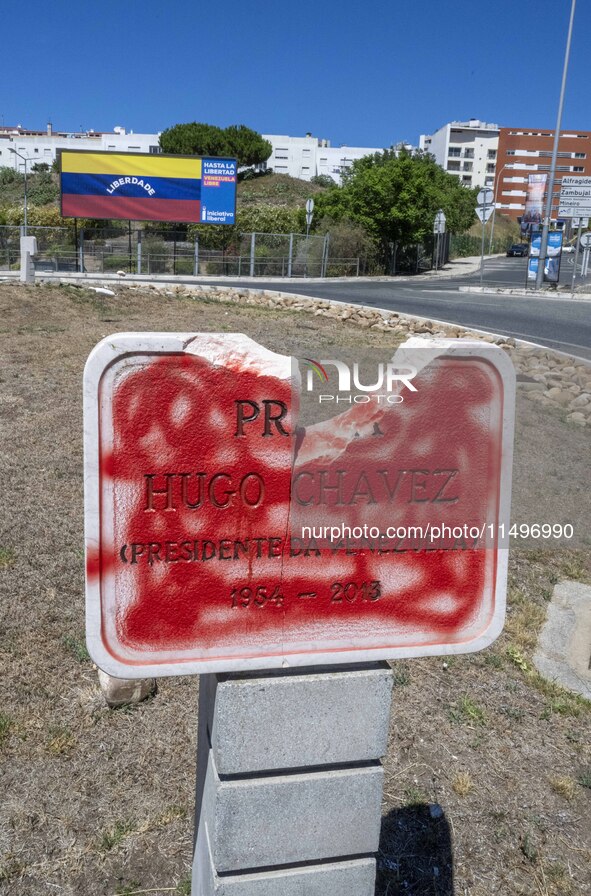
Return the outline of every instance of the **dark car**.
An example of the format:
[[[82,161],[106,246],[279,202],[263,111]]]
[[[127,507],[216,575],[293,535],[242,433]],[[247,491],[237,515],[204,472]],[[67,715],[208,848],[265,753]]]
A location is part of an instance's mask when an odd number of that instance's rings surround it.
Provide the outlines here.
[[[506,257],[524,257],[528,255],[528,244],[512,244],[508,249],[506,253]]]

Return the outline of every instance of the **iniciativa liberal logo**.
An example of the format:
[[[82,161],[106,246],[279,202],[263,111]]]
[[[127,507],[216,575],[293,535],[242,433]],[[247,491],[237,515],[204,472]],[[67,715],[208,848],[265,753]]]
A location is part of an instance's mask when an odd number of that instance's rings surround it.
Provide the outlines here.
[[[358,363],[354,362],[352,366],[340,360],[330,359],[317,361],[309,358],[303,358],[309,366],[306,372],[306,392],[315,392],[315,384],[317,379],[327,390],[318,395],[319,403],[327,402],[344,403],[368,403],[372,401],[384,404],[398,404],[404,401],[403,388],[414,392],[418,391],[411,380],[418,374],[416,368],[409,366],[398,366],[392,363],[378,363],[376,371],[372,376],[373,382],[368,383],[362,382]],[[326,369],[327,365],[335,369],[329,374]],[[336,388],[336,392],[328,392],[331,385]]]

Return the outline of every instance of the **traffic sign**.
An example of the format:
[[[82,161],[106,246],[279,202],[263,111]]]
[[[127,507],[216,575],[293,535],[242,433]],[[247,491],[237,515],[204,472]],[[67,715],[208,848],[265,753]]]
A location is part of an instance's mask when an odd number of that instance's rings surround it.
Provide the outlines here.
[[[314,202],[313,198],[309,198],[306,202],[306,220],[307,228],[309,229],[313,218]]]
[[[584,249],[591,247],[591,232],[587,232],[582,235],[580,241],[581,245]]]
[[[491,216],[494,209],[492,205],[483,205],[476,208],[476,213],[479,219],[483,224],[487,222]]]
[[[437,213],[434,220],[433,231],[434,234],[441,234],[445,233],[446,225],[446,218],[445,214],[441,208]]]
[[[591,215],[591,177],[587,176],[568,176],[562,178],[559,202],[559,208],[558,215],[561,217],[578,217]]]
[[[492,203],[494,195],[492,188],[486,187],[480,190],[477,197],[478,204],[481,206],[484,205],[488,205]]]

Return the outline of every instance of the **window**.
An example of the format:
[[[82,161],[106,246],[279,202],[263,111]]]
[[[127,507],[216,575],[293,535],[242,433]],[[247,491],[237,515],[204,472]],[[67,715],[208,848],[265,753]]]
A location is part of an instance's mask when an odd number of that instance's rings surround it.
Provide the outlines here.
[[[575,152],[574,154],[574,158],[581,159],[587,158],[586,157],[586,153],[579,152]]]
[[[573,172],[582,172],[584,171],[584,167],[582,166],[573,166]]]
[[[448,153],[448,157],[460,157],[461,155],[461,148],[457,147],[449,147]]]
[[[497,154],[497,150],[491,150],[489,149],[487,153],[487,158],[490,159],[496,159]]]
[[[451,161],[452,162],[448,162],[447,169],[449,171],[459,171],[460,169],[460,163],[458,160],[457,162]]]
[[[310,157],[310,152],[311,152],[309,148],[304,148],[302,152],[303,157]]]
[[[38,153],[37,154],[39,153],[39,149],[38,148],[34,148],[34,153]]]
[[[463,170],[469,172],[473,171],[473,166],[472,162],[464,162],[463,166]]]
[[[464,157],[468,159],[473,159],[474,157],[474,149],[472,148],[466,148],[464,151]]]
[[[160,147],[156,145],[150,145],[149,148],[149,153],[152,154],[159,154],[160,152]]]
[[[462,178],[462,182],[466,184],[471,184],[472,180],[471,176],[467,175],[469,176],[464,175]]]
[[[507,150],[506,153],[509,156],[513,156],[516,154],[515,150]]]
[[[286,160],[288,159],[288,155],[286,154],[279,154],[279,152],[276,152],[275,157],[275,159],[282,160]]]

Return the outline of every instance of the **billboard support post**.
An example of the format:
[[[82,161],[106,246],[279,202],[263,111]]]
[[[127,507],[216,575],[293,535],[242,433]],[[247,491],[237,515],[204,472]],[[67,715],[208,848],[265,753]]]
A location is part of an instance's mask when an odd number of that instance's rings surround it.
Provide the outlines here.
[[[78,235],[77,222],[77,218],[74,218],[74,229],[75,251],[75,259],[76,269],[78,272]]]
[[[131,220],[128,220],[128,261],[129,273],[132,274],[132,241],[131,224]]]
[[[137,273],[141,275],[142,269],[142,234],[141,230],[138,230],[137,237]]]
[[[199,269],[199,239],[197,235],[194,241],[194,275],[198,277]]]

